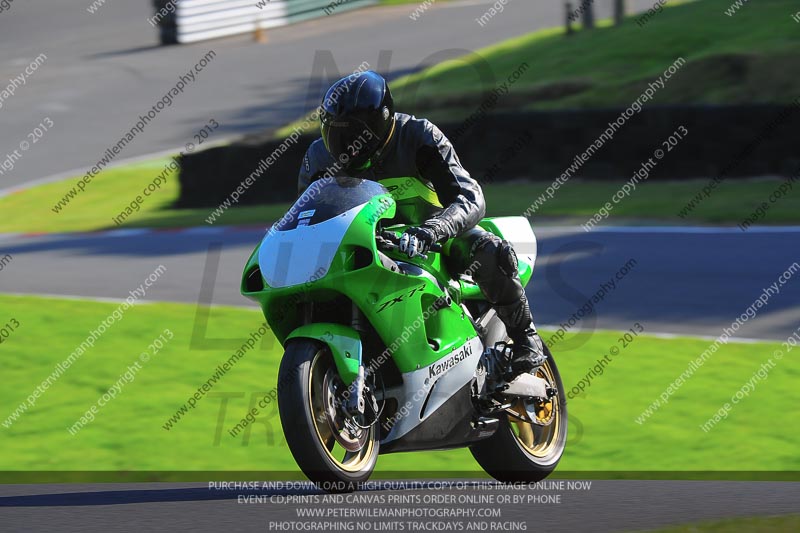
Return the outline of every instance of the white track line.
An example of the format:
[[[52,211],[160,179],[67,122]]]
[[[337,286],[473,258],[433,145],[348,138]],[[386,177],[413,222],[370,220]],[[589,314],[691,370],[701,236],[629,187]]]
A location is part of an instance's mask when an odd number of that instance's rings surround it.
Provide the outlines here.
[[[667,339],[687,338],[700,340],[715,341],[720,337],[705,335],[697,335],[677,333],[657,332],[648,332],[639,334],[641,335]],[[785,339],[764,339],[738,337],[729,339],[726,343],[751,344],[758,343],[779,342]],[[536,324],[537,329],[557,331],[560,327],[559,325],[546,324]],[[592,328],[590,332],[613,333],[617,333],[623,330],[596,328]],[[581,333],[580,330],[574,333]]]
[[[102,303],[122,304],[126,302],[126,299],[105,297],[91,297],[71,295],[67,295],[44,293],[30,293],[8,292],[0,292],[1,296],[25,297],[29,297],[75,301],[82,301]],[[186,304],[186,302],[163,302],[151,300],[137,299],[132,306],[141,305],[150,305],[160,303],[181,303]]]

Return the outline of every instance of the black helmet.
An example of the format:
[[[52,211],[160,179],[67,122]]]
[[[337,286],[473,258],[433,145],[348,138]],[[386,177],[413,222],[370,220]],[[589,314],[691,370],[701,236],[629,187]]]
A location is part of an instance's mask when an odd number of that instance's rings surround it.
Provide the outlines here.
[[[322,103],[320,112],[321,132],[324,143],[329,152],[346,171],[367,169],[379,155],[389,138],[394,128],[394,102],[386,81],[383,77],[372,71],[368,71],[350,75],[334,83],[327,92]]]

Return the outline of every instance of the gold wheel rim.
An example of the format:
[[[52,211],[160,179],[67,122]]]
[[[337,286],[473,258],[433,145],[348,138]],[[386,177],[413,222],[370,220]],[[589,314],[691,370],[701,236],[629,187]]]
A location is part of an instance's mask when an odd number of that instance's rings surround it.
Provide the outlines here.
[[[537,415],[541,413],[548,415],[552,420],[548,426],[542,426],[522,421],[516,418],[509,417],[511,428],[518,442],[530,455],[542,459],[548,457],[558,445],[559,436],[562,422],[561,411],[557,396],[537,407]],[[555,378],[549,361],[538,369],[536,375],[546,380],[551,387],[555,385]],[[527,418],[528,414],[522,399],[516,401],[512,409],[520,416]]]
[[[318,441],[329,458],[339,469],[352,473],[362,471],[369,462],[375,445],[374,432],[374,425],[368,430],[361,429],[365,442],[361,448],[355,451],[348,450],[342,446],[337,438],[337,433],[346,431],[346,428],[338,427],[329,414],[331,407],[328,399],[327,384],[331,378],[331,372],[338,378],[335,367],[330,360],[326,361],[323,356],[326,352],[319,350],[311,362],[308,387],[309,395],[308,402],[312,422]]]

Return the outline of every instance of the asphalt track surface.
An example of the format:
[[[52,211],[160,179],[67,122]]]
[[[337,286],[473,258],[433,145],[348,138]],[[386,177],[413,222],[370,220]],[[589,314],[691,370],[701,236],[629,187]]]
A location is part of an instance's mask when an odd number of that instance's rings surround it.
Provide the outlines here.
[[[15,150],[37,124],[49,117],[55,126],[30,148],[10,171],[0,176],[0,189],[57,174],[79,175],[89,170],[139,119],[210,49],[218,54],[189,87],[116,157],[120,160],[183,147],[212,118],[220,123],[210,141],[281,126],[315,106],[336,73],[315,68],[316,54],[331,55],[343,76],[365,61],[393,78],[448,58],[456,57],[507,38],[563,23],[562,2],[513,0],[483,28],[475,22],[493,2],[474,0],[434,4],[417,22],[408,18],[416,4],[362,9],[268,31],[268,43],[256,44],[250,36],[240,36],[183,46],[159,47],[155,31],[145,19],[152,16],[150,0],[107,2],[94,14],[87,13],[88,0],[17,0],[0,17],[0,88],[5,88],[9,79],[19,76],[38,54],[45,54],[48,60],[0,107],[0,161]],[[629,0],[631,10],[649,9],[653,0]],[[610,2],[597,2],[597,13],[600,18],[610,16]],[[388,63],[377,63],[380,50],[390,51]]]
[[[34,485],[0,486],[0,517],[4,531],[279,531],[271,522],[298,521],[297,508],[354,509],[395,507],[399,505],[357,504],[271,503],[269,496],[310,496],[318,492],[309,490],[210,490],[207,484],[175,484]],[[536,491],[510,490],[502,487],[455,490],[377,488],[360,494],[390,496],[461,495],[495,495],[511,494],[549,496],[547,500],[534,500],[525,504],[473,504],[403,505],[409,508],[501,509],[499,518],[474,518],[478,521],[525,524],[527,531],[572,532],[640,531],[676,524],[735,517],[768,516],[797,513],[797,503],[800,499],[800,483],[780,482],[656,481],[595,480],[587,490],[548,489]],[[405,522],[434,524],[443,522],[468,524],[469,518],[405,519]],[[239,496],[267,496],[266,501],[253,500],[249,503],[239,503]],[[324,519],[336,522],[355,522],[359,519],[338,517]],[[385,531],[426,531],[406,526]],[[361,519],[374,525],[388,519]],[[324,520],[306,518],[299,521],[308,524]],[[328,532],[356,530],[328,528]]]
[[[539,240],[539,258],[532,282],[527,286],[538,324],[566,324],[604,284],[608,289],[599,304],[572,323],[571,331],[602,329],[626,330],[639,321],[646,331],[716,337],[738,317],[795,261],[800,261],[800,228],[762,228],[744,233],[734,228],[609,227],[587,233],[577,227],[535,227]],[[198,228],[170,231],[125,230],[96,234],[48,235],[29,237],[0,234],[0,251],[14,258],[0,273],[0,292],[73,296],[83,298],[124,298],[161,264],[168,268],[143,300],[245,306],[254,305],[238,293],[243,265],[263,235],[263,230],[235,228]],[[795,330],[800,312],[800,279],[791,279],[769,298],[769,304],[737,331],[738,337],[783,340]]]

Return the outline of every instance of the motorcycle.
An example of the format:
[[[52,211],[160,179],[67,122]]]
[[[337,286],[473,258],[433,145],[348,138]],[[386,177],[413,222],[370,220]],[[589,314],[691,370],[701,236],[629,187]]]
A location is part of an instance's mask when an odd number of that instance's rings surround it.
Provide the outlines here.
[[[449,243],[434,248],[426,255],[410,258],[398,251],[398,237],[406,227],[390,222],[405,204],[383,185],[398,190],[385,180],[381,183],[353,178],[322,178],[312,183],[281,220],[272,226],[245,265],[240,292],[260,305],[269,326],[285,350],[279,369],[277,391],[280,419],[288,446],[303,474],[329,493],[352,491],[369,478],[380,454],[468,447],[480,466],[498,481],[537,482],[552,473],[562,456],[567,438],[567,410],[565,394],[555,360],[546,345],[547,362],[535,372],[510,379],[511,344],[504,326],[467,272],[452,277],[445,264]],[[500,217],[483,219],[479,226],[513,243],[518,254],[520,276],[524,285],[531,279],[536,256],[536,238],[525,217]]]

